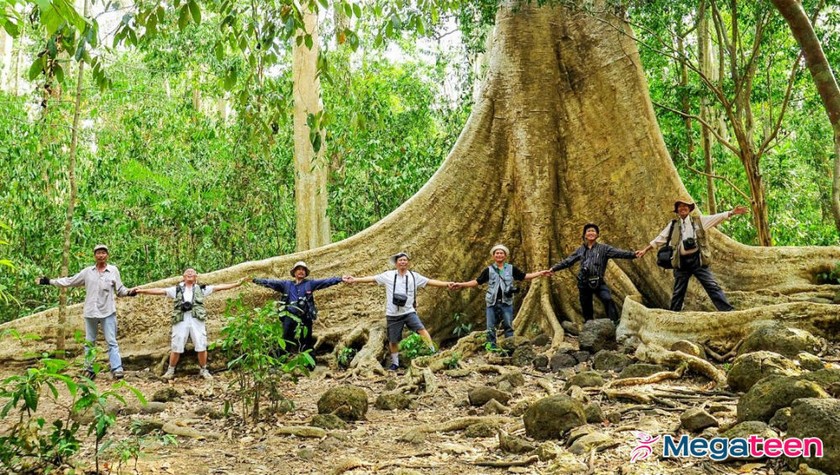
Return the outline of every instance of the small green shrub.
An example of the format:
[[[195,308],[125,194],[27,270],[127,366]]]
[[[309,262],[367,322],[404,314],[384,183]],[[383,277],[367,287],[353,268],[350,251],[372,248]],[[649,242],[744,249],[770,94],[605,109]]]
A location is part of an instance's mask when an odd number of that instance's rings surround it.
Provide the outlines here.
[[[473,323],[465,321],[465,316],[460,313],[455,313],[453,316],[455,326],[452,332],[456,337],[460,338],[468,334],[472,331]]]
[[[348,368],[350,365],[357,352],[354,348],[350,347],[343,347],[338,353],[336,358],[338,366],[342,368]]]
[[[399,342],[398,347],[401,355],[406,359],[411,360],[422,356],[426,356],[434,353],[434,352],[418,333],[413,333]]]
[[[448,357],[443,361],[443,365],[448,369],[455,369],[459,367],[459,364],[462,358],[462,354],[459,352],[454,352]]]
[[[819,284],[830,284],[835,285],[840,284],[840,261],[835,264],[835,266],[829,271],[825,272],[821,272],[817,274],[817,280]]]

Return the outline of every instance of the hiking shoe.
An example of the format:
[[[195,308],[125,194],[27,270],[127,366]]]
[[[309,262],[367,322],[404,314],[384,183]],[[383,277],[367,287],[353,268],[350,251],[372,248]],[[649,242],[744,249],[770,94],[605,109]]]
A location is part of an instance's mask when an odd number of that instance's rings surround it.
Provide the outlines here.
[[[399,367],[399,365],[395,363],[393,363],[389,366],[388,371],[392,371],[394,372],[398,371]]]
[[[91,380],[94,380],[96,376],[96,374],[93,370],[87,369],[83,371],[82,376],[83,376]]]
[[[207,380],[209,380],[213,379],[213,377],[207,368],[200,368],[199,372],[199,376]]]
[[[124,372],[122,368],[118,368],[112,372],[114,379],[120,380],[124,378]]]
[[[161,377],[164,380],[168,381],[174,379],[175,373],[175,367],[171,366],[169,366],[167,370]]]

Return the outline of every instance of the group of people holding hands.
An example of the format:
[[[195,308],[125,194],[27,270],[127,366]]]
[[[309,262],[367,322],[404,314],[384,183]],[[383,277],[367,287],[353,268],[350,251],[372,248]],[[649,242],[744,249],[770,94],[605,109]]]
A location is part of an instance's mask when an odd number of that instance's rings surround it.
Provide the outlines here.
[[[748,210],[742,206],[710,216],[699,216],[691,199],[682,198],[675,201],[674,212],[677,216],[643,249],[636,251],[623,250],[598,242],[600,230],[597,224],[589,223],[583,226],[582,244],[570,255],[548,269],[528,273],[507,262],[511,251],[500,243],[491,248],[492,262],[473,279],[465,282],[443,281],[429,278],[409,269],[410,257],[405,250],[389,257],[392,270],[365,277],[344,276],[309,280],[310,269],[304,261],[296,262],[290,271],[292,280],[256,278],[252,282],[281,293],[287,315],[283,317],[284,336],[289,342],[288,351],[304,351],[313,349],[312,325],[318,314],[313,295],[315,291],[339,284],[376,284],[385,288],[385,310],[391,371],[399,367],[398,345],[405,327],[419,334],[434,352],[436,347],[415,310],[417,289],[430,286],[457,290],[487,284],[485,293],[487,340],[491,348],[496,346],[496,327],[500,324],[506,337],[513,336],[513,300],[517,291],[516,282],[547,276],[580,262],[576,280],[584,320],[594,317],[593,298],[597,297],[603,303],[607,317],[617,322],[619,315],[604,277],[609,259],[640,259],[650,250],[665,245],[672,249],[670,263],[674,270],[674,287],[670,310],[681,311],[691,275],[697,278],[719,311],[734,310],[708,267],[711,260],[706,231],[735,215],[745,214]],[[86,340],[94,344],[100,324],[107,344],[111,372],[116,379],[124,377],[117,341],[115,296],[130,296],[141,294],[165,296],[172,300],[172,331],[169,364],[163,379],[171,379],[188,339],[192,341],[198,356],[200,377],[213,378],[207,368],[207,344],[205,299],[213,292],[236,288],[244,282],[210,285],[198,284],[196,271],[191,268],[184,272],[182,282],[166,288],[126,288],[122,283],[118,269],[108,263],[108,248],[101,244],[94,247],[95,264],[73,276],[55,279],[39,278],[36,283],[61,287],[86,286],[84,309]],[[95,375],[88,367],[86,375],[92,379]]]

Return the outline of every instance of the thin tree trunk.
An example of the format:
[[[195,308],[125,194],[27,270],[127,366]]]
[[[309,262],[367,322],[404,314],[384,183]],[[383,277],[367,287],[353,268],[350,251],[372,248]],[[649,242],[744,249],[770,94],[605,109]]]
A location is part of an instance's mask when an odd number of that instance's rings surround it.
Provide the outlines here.
[[[703,120],[701,127],[701,144],[704,161],[704,170],[706,174],[707,206],[709,214],[716,214],[717,210],[714,177],[714,170],[712,152],[713,141],[710,130],[705,124],[712,124],[713,111],[709,105],[709,100],[705,96],[701,98],[700,115]],[[698,53],[700,70],[712,80],[716,75],[710,52],[711,44],[709,25],[710,8],[702,1],[699,12],[700,17],[698,28]]]
[[[63,277],[69,275],[69,262],[71,243],[72,225],[77,191],[76,176],[76,162],[80,121],[85,63],[79,61],[78,68],[76,91],[68,164],[69,195],[67,204],[63,240],[61,275]],[[60,294],[58,324],[56,340],[56,352],[59,356],[63,356],[65,351],[65,333],[67,296],[66,289],[62,288]],[[83,11],[85,17],[89,16],[90,0],[85,0]]]
[[[840,90],[831,67],[826,58],[812,25],[800,2],[793,0],[771,0],[773,4],[785,19],[802,50],[808,67],[821,98],[832,127],[834,135],[834,172],[832,186],[831,208],[836,227],[840,232]]]
[[[312,35],[312,44],[310,49],[303,41],[299,46],[296,41],[293,50],[294,142],[296,225],[296,250],[304,250],[318,247],[330,243],[330,228],[326,213],[328,200],[327,189],[328,165],[323,161],[326,147],[323,129],[309,119],[320,117],[322,110],[320,81],[317,72],[317,64],[319,52],[318,15],[307,8],[304,17],[305,33]],[[313,138],[321,143],[317,151],[313,145]]]
[[[687,143],[687,153],[690,163],[694,164],[694,151],[695,147],[693,137],[690,102],[689,94],[687,90],[688,82],[688,68],[686,64],[685,43],[684,38],[679,30],[677,33],[677,46],[679,61],[680,78],[679,82],[680,86],[680,100],[686,137]]]

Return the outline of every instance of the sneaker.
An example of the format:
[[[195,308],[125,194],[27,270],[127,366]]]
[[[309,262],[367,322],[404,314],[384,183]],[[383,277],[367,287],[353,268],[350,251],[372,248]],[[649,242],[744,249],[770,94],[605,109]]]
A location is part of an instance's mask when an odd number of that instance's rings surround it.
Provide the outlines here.
[[[395,363],[393,363],[389,366],[388,371],[392,371],[395,372],[399,369],[399,365]]]
[[[82,375],[87,378],[91,380],[94,380],[96,376],[96,373],[93,371],[89,369],[87,369],[83,371]]]
[[[112,372],[114,379],[120,380],[124,378],[124,372],[122,368],[118,368]]]
[[[160,377],[164,380],[170,380],[174,379],[175,373],[175,367],[171,366],[169,366],[166,372]]]
[[[204,368],[200,368],[199,372],[199,376],[207,380],[210,380],[214,378],[206,367]]]

